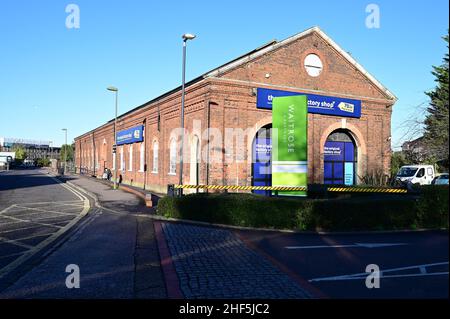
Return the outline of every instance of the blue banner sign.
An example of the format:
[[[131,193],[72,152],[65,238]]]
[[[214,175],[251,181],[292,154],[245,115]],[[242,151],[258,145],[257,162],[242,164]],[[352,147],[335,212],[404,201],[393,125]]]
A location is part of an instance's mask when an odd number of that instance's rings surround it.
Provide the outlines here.
[[[143,125],[138,125],[140,126],[133,127],[123,131],[117,132],[117,145],[130,144],[130,143],[141,142],[143,141]]]
[[[290,96],[297,95],[307,95],[308,113],[312,113],[359,118],[361,115],[361,101],[359,100],[350,99],[303,93],[269,89],[261,88],[257,88],[257,108],[266,109],[272,109],[272,101],[274,97]]]

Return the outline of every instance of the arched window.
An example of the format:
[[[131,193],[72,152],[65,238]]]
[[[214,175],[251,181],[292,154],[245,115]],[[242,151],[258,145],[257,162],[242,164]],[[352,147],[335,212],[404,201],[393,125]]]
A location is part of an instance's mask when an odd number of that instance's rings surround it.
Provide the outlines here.
[[[123,147],[121,147],[120,152],[120,170],[123,171],[125,170],[125,161],[124,156]]]
[[[177,147],[175,139],[172,139],[170,143],[169,166],[169,174],[173,174],[172,175],[176,174],[176,163],[177,155],[176,153],[177,149],[176,149]]]
[[[128,171],[132,171],[133,169],[133,147],[131,144],[129,147],[129,166]]]
[[[159,148],[158,143],[159,142],[155,141],[153,143],[153,164],[152,173],[158,173],[158,158]]]
[[[145,142],[142,142],[140,148],[140,166],[139,170],[140,172],[144,172],[145,166]]]

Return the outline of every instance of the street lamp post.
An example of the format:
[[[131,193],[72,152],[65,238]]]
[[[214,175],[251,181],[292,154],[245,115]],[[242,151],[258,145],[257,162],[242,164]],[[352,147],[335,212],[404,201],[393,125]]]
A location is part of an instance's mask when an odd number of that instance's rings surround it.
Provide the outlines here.
[[[67,167],[67,128],[64,128],[61,130],[65,132],[65,143],[64,160],[64,168],[63,175],[67,174],[66,173]]]
[[[116,128],[117,124],[118,104],[118,89],[115,87],[111,86],[106,89],[113,92],[115,92],[115,112],[114,131],[114,144],[113,148],[114,160],[114,184],[113,188],[117,190],[117,170],[118,166],[117,165],[117,153],[116,155],[117,139]]]
[[[183,164],[184,160],[183,155],[184,139],[184,119],[185,97],[185,80],[186,58],[186,45],[187,41],[195,39],[196,35],[186,33],[182,35],[183,43],[183,50],[182,73],[182,90],[181,113],[181,136],[180,159],[180,165],[179,184],[182,185],[183,183]],[[179,195],[181,196],[183,192],[181,187],[179,190]]]

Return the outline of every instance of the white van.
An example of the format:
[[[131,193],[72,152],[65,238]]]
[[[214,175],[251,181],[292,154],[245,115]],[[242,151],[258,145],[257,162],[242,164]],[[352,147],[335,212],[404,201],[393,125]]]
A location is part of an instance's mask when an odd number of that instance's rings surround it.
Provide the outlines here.
[[[407,183],[423,185],[430,185],[436,175],[435,171],[434,166],[430,165],[409,165],[407,166],[402,166],[396,175],[396,179],[404,183]]]

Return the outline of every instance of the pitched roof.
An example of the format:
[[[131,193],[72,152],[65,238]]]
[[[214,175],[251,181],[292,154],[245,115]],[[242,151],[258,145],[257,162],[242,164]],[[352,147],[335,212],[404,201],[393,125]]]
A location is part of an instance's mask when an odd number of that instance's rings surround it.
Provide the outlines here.
[[[209,77],[215,77],[227,71],[240,66],[278,48],[315,32],[327,42],[365,76],[390,99],[394,102],[397,101],[397,97],[384,86],[349,54],[321,30],[317,25],[302,32],[296,34],[281,41],[272,40],[265,44],[230,61],[225,63],[220,66],[209,71],[185,83],[186,88],[187,87]],[[118,116],[120,118],[148,105],[156,102],[176,92],[181,91],[181,85],[173,89]],[[104,124],[110,123],[115,120],[113,119]]]
[[[395,102],[398,98],[384,86],[372,75],[349,54],[328,36],[317,26],[315,26],[281,41],[273,41],[262,47],[252,51],[211,71],[210,71],[203,75],[205,77],[213,77],[229,70],[237,67],[247,62],[257,58],[267,53],[292,42],[298,39],[315,32],[319,35],[365,76],[389,98]]]

